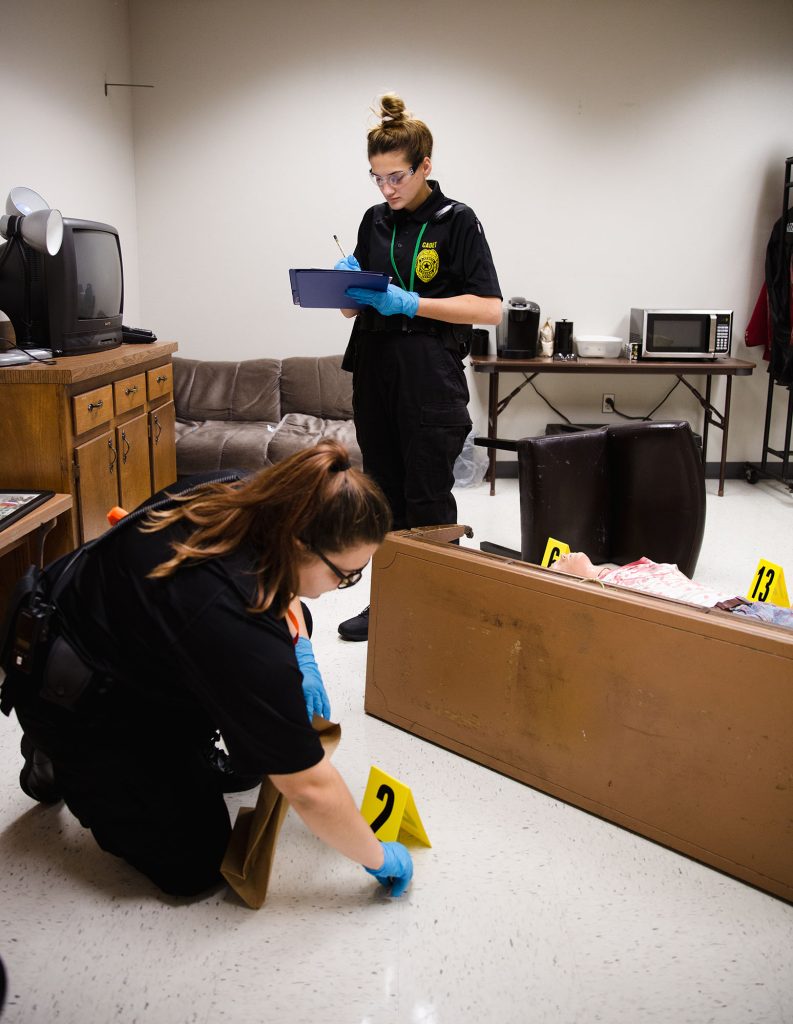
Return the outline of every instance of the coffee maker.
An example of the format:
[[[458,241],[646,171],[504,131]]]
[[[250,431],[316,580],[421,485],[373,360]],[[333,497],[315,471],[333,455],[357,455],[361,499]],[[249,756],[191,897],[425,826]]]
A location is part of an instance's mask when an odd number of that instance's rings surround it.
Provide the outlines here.
[[[496,329],[497,355],[501,358],[524,359],[537,357],[538,349],[540,306],[520,295],[509,299],[505,306],[501,322]]]

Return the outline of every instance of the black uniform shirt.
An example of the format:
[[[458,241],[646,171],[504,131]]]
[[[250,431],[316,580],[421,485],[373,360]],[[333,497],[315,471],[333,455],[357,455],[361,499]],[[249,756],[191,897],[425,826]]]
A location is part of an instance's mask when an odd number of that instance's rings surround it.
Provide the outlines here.
[[[186,565],[166,579],[147,579],[148,571],[171,556],[170,542],[187,534],[182,523],[155,533],[142,533],[135,523],[124,529],[123,524],[84,554],[75,578],[59,598],[68,636],[74,639],[93,667],[127,690],[137,718],[145,712],[160,743],[170,736],[175,744],[207,741],[213,729],[220,729],[236,767],[243,774],[285,774],[307,769],[322,760],[323,750],[307,716],[300,672],[286,622],[268,613],[248,613],[255,594],[252,552],[242,549],[229,555]],[[110,727],[124,730],[125,722],[114,722]]]
[[[428,181],[433,192],[416,211],[401,210],[391,211],[386,201],[371,208],[364,215],[359,229],[355,255],[363,270],[390,274],[394,283],[423,297],[442,298],[465,294],[502,297],[489,246],[480,223],[471,207],[444,196],[437,181]],[[394,246],[394,265],[391,261],[392,237]]]

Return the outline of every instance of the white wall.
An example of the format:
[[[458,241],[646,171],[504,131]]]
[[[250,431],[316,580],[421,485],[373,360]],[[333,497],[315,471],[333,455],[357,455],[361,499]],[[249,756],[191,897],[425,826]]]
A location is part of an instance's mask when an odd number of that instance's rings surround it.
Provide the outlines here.
[[[109,221],[121,231],[126,276],[126,319],[178,340],[183,355],[229,358],[341,351],[349,328],[335,312],[293,308],[286,273],[290,266],[331,266],[336,258],[333,232],[350,248],[363,210],[379,197],[367,179],[364,138],[378,93],[394,87],[436,134],[435,172],[447,193],[474,206],[486,227],[505,295],[524,294],[540,303],[543,316],[572,319],[581,333],[625,333],[631,304],[729,306],[736,314],[734,354],[760,362],[759,351],[744,349],[741,336],[760,286],[765,242],[780,209],[784,158],[792,153],[793,66],[787,48],[793,23],[790,0],[671,0],[666,5],[628,0],[594,4],[587,0],[402,3],[379,8],[361,0],[313,0],[282,6],[245,0],[4,0],[0,108],[5,128],[0,165],[0,199],[15,184],[28,184],[68,215]],[[667,390],[668,378],[585,377],[537,381],[553,404],[579,423],[601,421],[601,392],[615,392],[619,408],[633,414],[649,411]],[[752,378],[734,382],[730,459],[759,458],[767,379],[762,364]],[[528,387],[501,420],[504,437],[535,432],[557,418]],[[696,401],[679,387],[662,412],[701,422]],[[472,414],[484,428],[485,379],[472,381]],[[105,80],[153,84],[154,89],[104,91]],[[716,458],[720,434],[713,430],[709,457]],[[777,425],[786,403],[777,401]]]
[[[505,295],[525,294],[539,303],[544,317],[572,319],[580,333],[626,334],[630,305],[715,306],[736,310],[734,355],[759,360],[759,350],[745,350],[742,335],[762,280],[765,241],[780,211],[784,160],[793,150],[790,123],[793,71],[789,50],[793,13],[789,0],[672,0],[665,4],[620,0],[594,4],[589,0],[402,3],[377,7],[366,0],[271,5],[255,0],[130,0],[134,75],[157,88],[135,96],[136,155],[144,320],[191,357],[214,358],[341,351],[349,329],[336,313],[292,307],[287,272],[289,266],[331,266],[337,257],[333,232],[351,249],[361,214],[379,197],[367,179],[364,138],[378,93],[395,88],[435,134],[434,170],[447,194],[473,205],[486,228]],[[540,378],[537,386],[573,420],[600,421],[601,391],[616,392],[618,406],[631,414],[649,411],[670,387],[669,378],[644,378],[627,385],[620,377]],[[763,368],[734,385],[730,460],[759,457],[767,380]],[[531,433],[557,418],[528,388],[502,419],[503,436]],[[700,421],[697,402],[680,387],[663,411]],[[484,427],[485,379],[474,381],[472,411]],[[710,453],[715,458],[721,435],[713,430]]]
[[[0,123],[3,132],[0,147],[0,204],[3,208],[9,189],[20,184],[31,187],[65,215],[113,224],[120,231],[125,272],[125,307],[133,324],[140,314],[131,91],[112,88],[105,97],[105,81],[129,82],[130,66],[128,9],[126,0],[3,0],[0,42]]]

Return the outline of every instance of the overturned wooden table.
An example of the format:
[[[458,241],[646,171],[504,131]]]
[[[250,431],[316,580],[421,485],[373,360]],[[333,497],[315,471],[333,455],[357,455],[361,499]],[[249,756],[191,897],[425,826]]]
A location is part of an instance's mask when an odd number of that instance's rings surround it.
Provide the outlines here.
[[[793,903],[793,694],[793,631],[715,609],[710,610],[574,577],[448,543],[465,528],[448,527],[390,533],[373,560],[365,712],[785,899]]]

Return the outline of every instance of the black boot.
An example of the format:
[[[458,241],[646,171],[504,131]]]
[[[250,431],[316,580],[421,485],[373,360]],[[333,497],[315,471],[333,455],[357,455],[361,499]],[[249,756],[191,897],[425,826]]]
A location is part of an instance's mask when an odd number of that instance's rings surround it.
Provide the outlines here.
[[[20,748],[25,761],[19,777],[19,784],[25,794],[35,801],[46,804],[53,804],[58,802],[63,798],[55,782],[53,764],[47,756],[35,748],[31,741],[23,734],[21,741]]]
[[[369,616],[369,605],[365,609],[356,616],[342,622],[338,627],[338,634],[345,640],[359,642],[368,640]]]

